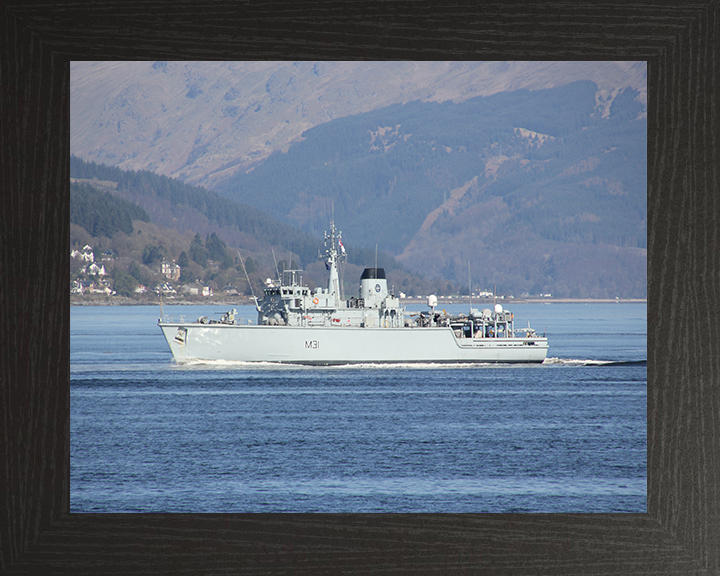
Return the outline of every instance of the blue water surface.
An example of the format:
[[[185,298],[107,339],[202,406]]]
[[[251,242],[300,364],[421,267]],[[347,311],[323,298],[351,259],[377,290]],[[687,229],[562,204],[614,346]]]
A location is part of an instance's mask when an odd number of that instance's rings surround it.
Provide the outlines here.
[[[549,337],[550,353],[543,365],[431,365],[307,367],[222,362],[177,366],[157,325],[160,308],[144,306],[71,306],[71,512],[647,512],[647,433],[646,304],[549,304],[512,305],[517,327],[529,320],[532,327]],[[164,314],[191,319],[222,314],[226,309],[218,306],[165,306]],[[255,318],[253,307],[237,307],[241,317]],[[450,305],[447,312],[466,311],[467,306]]]

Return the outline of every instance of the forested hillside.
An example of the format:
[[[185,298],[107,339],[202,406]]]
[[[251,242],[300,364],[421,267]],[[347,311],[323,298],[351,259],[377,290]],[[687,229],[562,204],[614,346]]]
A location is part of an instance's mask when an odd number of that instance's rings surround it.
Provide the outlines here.
[[[220,229],[227,241],[238,242],[244,238],[251,239],[253,244],[269,244],[293,251],[306,263],[317,258],[318,239],[273,219],[255,208],[239,204],[220,196],[216,193],[147,171],[128,171],[84,161],[71,156],[71,177],[78,179],[96,179],[100,181],[111,181],[116,183],[114,194],[144,208],[155,223],[183,231],[189,230],[204,234]]]
[[[241,287],[241,292],[250,293],[236,251],[242,251],[256,292],[261,291],[265,279],[288,267],[305,268],[304,279],[312,285],[325,285],[324,265],[317,260],[323,241],[275,220],[256,209],[237,204],[212,192],[145,171],[131,172],[87,162],[71,157],[71,216],[73,249],[79,249],[87,243],[93,246],[97,258],[106,250],[121,258],[125,263],[114,262],[109,271],[121,287],[123,295],[131,295],[134,286],[154,284],[163,280],[159,273],[160,263],[165,259],[176,263],[183,269],[178,284],[201,281],[217,289],[229,284]],[[348,256],[347,269],[349,282],[366,265],[377,263],[389,272],[391,281],[411,294],[428,292],[457,293],[457,287],[446,282],[429,285],[422,279],[404,271],[402,266],[383,251],[376,253],[374,248],[358,248],[344,241]],[[76,279],[83,262],[75,262]],[[355,290],[349,285],[350,295]]]
[[[70,188],[70,222],[83,227],[93,236],[103,236],[112,237],[118,230],[130,235],[134,231],[132,220],[150,221],[149,215],[138,205],[115,196],[107,192],[103,192],[88,184],[80,184],[72,182]]]
[[[306,131],[301,142],[291,145],[286,152],[276,152],[248,172],[238,174],[216,189],[231,199],[254,206],[317,236],[333,211],[350,241],[391,250],[410,270],[463,283],[470,263],[475,282],[511,293],[551,292],[559,296],[594,297],[643,297],[646,293],[646,133],[646,108],[629,89],[616,96],[609,107],[598,101],[597,85],[585,81],[547,90],[523,90],[470,99],[460,103],[410,102],[332,121]],[[587,263],[594,262],[593,274],[586,273]]]
[[[127,171],[86,161],[71,156],[71,174],[72,178],[114,182],[113,194],[142,207],[155,223],[183,231],[189,230],[203,234],[218,231],[227,242],[240,246],[246,245],[251,248],[263,246],[276,246],[295,255],[303,266],[317,260],[318,251],[322,246],[323,235],[329,224],[330,214],[318,233],[311,235],[272,218],[258,209],[229,200],[216,193],[147,171]],[[350,263],[359,265],[372,264],[376,256],[374,247],[362,247],[351,239],[344,242]],[[382,248],[377,255],[380,264],[390,270],[403,268]]]

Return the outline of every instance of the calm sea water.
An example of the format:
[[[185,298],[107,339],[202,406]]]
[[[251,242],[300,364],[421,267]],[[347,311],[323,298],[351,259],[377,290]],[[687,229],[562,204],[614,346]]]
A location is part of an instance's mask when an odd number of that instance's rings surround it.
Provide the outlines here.
[[[177,366],[157,325],[158,307],[71,307],[71,511],[76,512],[647,512],[646,304],[514,304],[516,326],[530,325],[550,338],[549,358],[543,365],[516,365],[299,367],[222,363]],[[189,318],[226,312],[218,306],[165,306],[165,314]],[[253,307],[237,307],[241,316],[255,318]],[[448,312],[466,311],[467,306],[445,306]]]

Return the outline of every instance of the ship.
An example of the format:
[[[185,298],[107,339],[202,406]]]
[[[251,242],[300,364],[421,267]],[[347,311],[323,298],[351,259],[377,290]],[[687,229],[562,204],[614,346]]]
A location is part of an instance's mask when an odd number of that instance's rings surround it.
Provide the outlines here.
[[[548,353],[548,339],[529,327],[516,329],[514,315],[499,304],[480,310],[470,307],[467,314],[449,314],[438,308],[437,298],[431,294],[427,299],[428,310],[408,313],[397,294],[389,292],[385,270],[376,266],[362,271],[357,296],[342,298],[337,265],[348,257],[340,234],[331,220],[330,231],[325,233],[325,251],[318,256],[324,260],[328,274],[327,287],[310,288],[303,285],[299,270],[284,270],[276,280],[267,279],[262,298],[253,296],[257,313],[257,321],[238,318],[235,307],[216,320],[203,316],[189,322],[165,317],[162,312],[158,324],[177,363],[214,361],[255,362],[308,365],[394,364],[413,363],[441,364],[462,363],[543,363]]]

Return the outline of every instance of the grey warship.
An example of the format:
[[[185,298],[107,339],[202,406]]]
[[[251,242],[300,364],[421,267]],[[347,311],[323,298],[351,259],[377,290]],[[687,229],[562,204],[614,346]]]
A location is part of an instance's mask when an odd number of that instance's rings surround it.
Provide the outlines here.
[[[203,316],[192,322],[177,322],[161,317],[158,322],[176,362],[210,361],[265,362],[310,365],[382,364],[405,363],[540,363],[546,359],[549,341],[529,327],[516,329],[513,315],[498,304],[482,310],[470,309],[468,314],[452,315],[436,310],[437,297],[428,296],[428,310],[411,314],[407,312],[397,296],[389,292],[384,268],[366,268],[361,275],[358,296],[345,299],[340,294],[338,262],[347,257],[340,235],[331,220],[330,232],[325,234],[325,251],[323,255],[329,275],[327,288],[318,287],[312,290],[298,281],[298,270],[285,271],[277,281],[268,283],[261,299],[255,301],[258,315],[256,324],[240,323],[234,308],[215,321]]]

